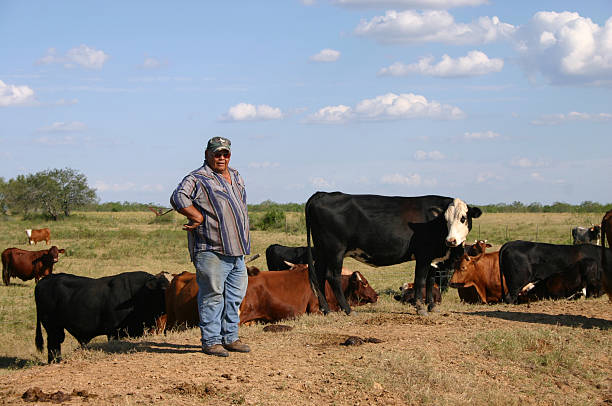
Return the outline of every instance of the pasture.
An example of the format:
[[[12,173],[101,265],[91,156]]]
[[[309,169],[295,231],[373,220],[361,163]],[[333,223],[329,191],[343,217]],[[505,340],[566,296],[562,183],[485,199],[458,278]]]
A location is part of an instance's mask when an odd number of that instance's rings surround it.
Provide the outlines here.
[[[468,305],[460,303],[454,288],[442,296],[441,313],[419,318],[413,308],[392,299],[402,283],[413,280],[414,262],[375,269],[347,258],[344,265],[363,274],[380,295],[379,303],[356,308],[357,314],[310,315],[281,323],[295,327],[292,331],[280,333],[263,332],[263,325],[241,326],[241,336],[254,350],[249,354],[232,354],[227,360],[201,354],[198,329],[110,342],[104,337],[96,338],[83,350],[68,333],[62,348],[64,362],[46,366],[46,352],[37,354],[34,344],[35,316],[34,281],[23,282],[13,278],[11,286],[0,285],[0,400],[7,404],[22,404],[21,396],[27,389],[38,385],[45,393],[81,391],[72,397],[71,404],[90,401],[96,404],[294,404],[434,404],[518,405],[523,404],[595,405],[612,402],[612,305],[607,298],[534,302],[528,305]],[[66,249],[53,271],[98,277],[136,270],[178,273],[193,270],[187,251],[185,232],[181,230],[182,216],[172,213],[156,219],[151,212],[87,213],[56,222],[0,219],[0,249],[15,247],[33,250],[48,248],[43,244],[27,248],[25,228],[51,228],[51,244]],[[505,241],[518,239],[565,244],[571,243],[571,227],[599,222],[604,213],[576,214],[531,213],[485,214],[475,221],[468,240],[487,239],[497,250]],[[305,245],[301,214],[288,212],[286,231],[252,231],[252,253],[262,255],[251,264],[266,270],[264,250],[269,244]],[[350,336],[377,338],[383,342],[351,346],[339,345]]]

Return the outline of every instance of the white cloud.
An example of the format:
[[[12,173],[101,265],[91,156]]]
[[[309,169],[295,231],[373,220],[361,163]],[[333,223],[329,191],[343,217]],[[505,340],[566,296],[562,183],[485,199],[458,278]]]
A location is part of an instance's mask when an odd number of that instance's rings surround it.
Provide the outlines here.
[[[500,134],[489,130],[490,131],[482,132],[471,132],[473,133],[468,132],[464,133],[464,138],[467,139],[473,140],[474,139],[492,139],[497,138],[501,136]]]
[[[340,52],[336,50],[330,49],[323,49],[318,53],[310,57],[310,60],[317,62],[334,62],[338,60],[340,56]]]
[[[404,175],[397,173],[384,175],[380,180],[382,184],[388,184],[394,185],[417,186],[434,186],[438,183],[436,179],[424,179],[418,174],[414,174]]]
[[[449,105],[443,105],[436,101],[429,101],[423,96],[410,93],[397,95],[392,92],[387,94],[378,96],[372,99],[365,99],[357,104],[355,108],[355,113],[365,119],[395,119],[418,118],[426,117],[440,119],[457,119],[465,117],[465,113],[457,107]]]
[[[62,64],[67,68],[71,68],[77,65],[89,69],[101,69],[110,56],[103,51],[94,49],[83,44],[78,47],[73,48],[67,51],[65,55],[61,56],[57,54],[57,50],[54,48],[49,48],[46,55],[36,62],[40,64]]]
[[[417,160],[441,160],[445,158],[445,155],[439,151],[436,150],[428,152],[420,150],[417,150],[414,154],[414,158]]]
[[[480,172],[482,173],[478,173],[476,180],[477,183],[482,183],[487,182],[491,180],[495,181],[499,181],[503,180],[503,178],[491,172]]]
[[[575,112],[571,112],[566,114],[559,113],[561,114],[543,115],[541,118],[531,121],[531,124],[536,125],[557,125],[562,124],[568,122],[577,121],[581,121],[604,122],[612,120],[612,114],[608,113],[600,113],[596,114]]]
[[[382,43],[414,43],[437,42],[460,45],[489,43],[502,38],[509,38],[515,30],[514,26],[500,21],[498,17],[482,17],[470,24],[456,23],[453,16],[446,11],[437,11],[429,10],[421,12],[409,10],[399,12],[389,9],[384,16],[377,16],[368,21],[362,20],[355,29],[356,34],[373,38]]]
[[[612,16],[608,19],[603,27],[595,23],[589,18],[582,17],[576,12],[547,12],[543,11],[535,14],[529,22],[517,30],[514,37],[522,64],[532,80],[536,79],[537,73],[541,75],[553,84],[609,84],[612,79]]]
[[[35,103],[34,92],[30,87],[26,86],[19,86],[6,84],[0,79],[0,107],[4,107],[14,105],[24,105],[31,104]]]
[[[448,9],[458,7],[483,5],[484,4],[488,4],[488,0],[333,0],[333,4],[346,7],[372,8],[391,9]]]
[[[512,160],[511,159],[510,165],[514,167],[524,168],[528,168],[541,167],[548,166],[548,163],[542,160],[540,160],[534,161],[528,158],[524,157],[519,157]]]
[[[459,108],[454,106],[441,104],[436,101],[428,101],[423,95],[407,94],[402,94],[386,93],[388,94],[378,96],[372,99],[365,99],[361,101],[353,108],[343,105],[324,107],[308,117],[308,122],[331,123],[342,123],[352,120],[382,120],[405,119],[422,118],[445,119],[460,119],[465,117],[465,113]]]
[[[161,67],[166,64],[153,57],[145,57],[144,61],[143,62],[140,66],[140,68],[145,69],[156,69]]]
[[[75,121],[73,122],[55,122],[49,126],[43,127],[38,129],[38,132],[54,133],[69,132],[79,132],[83,131],[87,129],[86,125],[81,122]]]
[[[336,124],[344,123],[348,121],[353,117],[353,113],[351,107],[343,105],[339,105],[337,106],[328,106],[320,109],[316,112],[308,117],[308,122],[329,123],[338,123]]]
[[[327,189],[335,187],[335,183],[324,178],[320,177],[311,177],[309,180],[312,185],[316,188],[322,188]]]
[[[280,164],[278,163],[266,161],[264,162],[252,162],[248,164],[248,168],[261,169],[276,168],[280,166]]]
[[[454,59],[447,55],[443,55],[441,61],[436,64],[432,64],[434,57],[428,57],[422,58],[416,63],[406,65],[400,62],[397,62],[387,68],[383,68],[377,73],[382,76],[404,76],[415,73],[429,76],[440,77],[459,77],[478,76],[501,71],[503,67],[504,63],[502,59],[495,58],[491,59],[483,52],[474,50],[470,52],[465,56]]]
[[[228,112],[223,117],[222,115],[221,120],[234,121],[244,121],[267,120],[283,119],[283,114],[280,108],[272,107],[268,105],[260,105],[256,106],[252,104],[244,103],[239,103],[237,105],[230,107]]]

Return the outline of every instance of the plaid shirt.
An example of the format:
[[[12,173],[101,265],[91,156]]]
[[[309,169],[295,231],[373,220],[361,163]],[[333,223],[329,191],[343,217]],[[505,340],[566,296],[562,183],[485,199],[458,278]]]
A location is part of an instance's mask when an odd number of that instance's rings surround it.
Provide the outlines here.
[[[198,169],[191,172],[181,181],[171,197],[171,203],[175,209],[181,209],[192,205],[202,213],[204,220],[197,228],[188,232],[188,243],[192,262],[196,251],[213,251],[230,256],[240,256],[250,254],[249,222],[244,182],[237,170],[228,167],[233,184],[228,183],[223,176],[214,172],[208,165],[204,165]]]

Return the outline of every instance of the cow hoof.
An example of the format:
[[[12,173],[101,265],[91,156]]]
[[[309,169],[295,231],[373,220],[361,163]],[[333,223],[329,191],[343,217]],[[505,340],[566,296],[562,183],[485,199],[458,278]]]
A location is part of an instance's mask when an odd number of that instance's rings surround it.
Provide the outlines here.
[[[429,313],[428,313],[426,309],[422,308],[417,310],[417,314],[421,316],[428,316]]]
[[[432,313],[439,313],[440,311],[440,310],[437,305],[433,304],[429,304],[431,305],[428,305],[428,311]]]

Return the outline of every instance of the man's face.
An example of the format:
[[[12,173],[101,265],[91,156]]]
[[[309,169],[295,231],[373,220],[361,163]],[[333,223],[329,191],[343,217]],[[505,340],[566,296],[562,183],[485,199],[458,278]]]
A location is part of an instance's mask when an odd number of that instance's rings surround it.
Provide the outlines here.
[[[231,152],[225,149],[222,149],[214,152],[210,151],[206,151],[206,156],[208,165],[216,172],[224,172],[227,170],[231,156]]]

